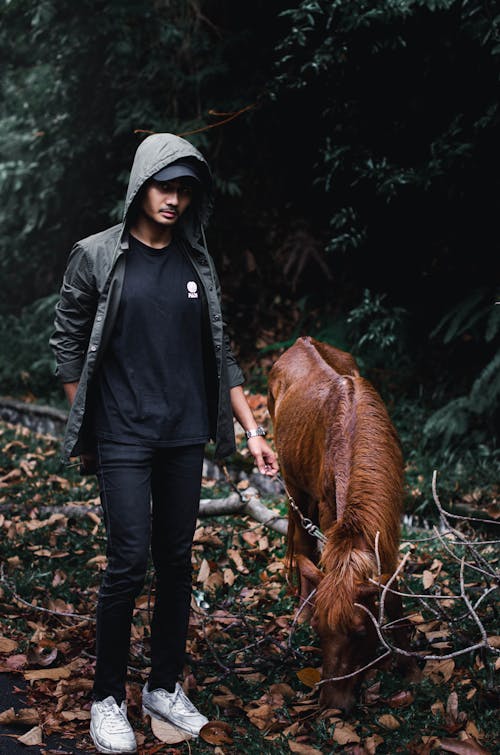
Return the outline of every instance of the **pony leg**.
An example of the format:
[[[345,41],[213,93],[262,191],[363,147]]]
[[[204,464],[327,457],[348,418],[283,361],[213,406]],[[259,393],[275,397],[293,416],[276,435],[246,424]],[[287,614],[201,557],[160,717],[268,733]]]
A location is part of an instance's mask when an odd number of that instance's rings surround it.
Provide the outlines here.
[[[411,622],[403,618],[403,606],[401,596],[390,593],[390,597],[386,602],[386,609],[387,615],[391,622],[401,620],[391,629],[390,636],[391,644],[405,651],[410,651],[410,637],[412,629]],[[415,658],[410,656],[406,656],[400,653],[396,653],[395,663],[397,670],[409,680],[417,681],[420,677],[420,671]]]
[[[297,512],[290,508],[289,513],[288,546],[287,553],[290,570],[295,565],[298,578],[299,605],[301,609],[299,621],[303,622],[311,618],[314,606],[314,599],[310,597],[317,585],[317,579],[315,579],[316,565],[319,559],[318,541],[305,530]],[[289,489],[290,493],[303,515],[309,518],[316,507],[309,497],[299,491]]]

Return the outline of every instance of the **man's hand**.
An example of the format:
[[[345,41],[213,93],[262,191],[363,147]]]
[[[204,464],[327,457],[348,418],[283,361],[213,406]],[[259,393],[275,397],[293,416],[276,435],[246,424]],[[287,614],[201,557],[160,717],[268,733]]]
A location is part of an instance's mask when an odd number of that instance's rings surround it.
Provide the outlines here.
[[[272,450],[262,436],[256,436],[248,439],[247,444],[248,448],[253,456],[260,473],[272,477],[278,473],[278,465],[275,453]]]
[[[80,459],[81,463],[80,468],[80,474],[85,475],[96,474],[97,467],[97,463],[96,454],[86,453],[85,454],[81,454]]]

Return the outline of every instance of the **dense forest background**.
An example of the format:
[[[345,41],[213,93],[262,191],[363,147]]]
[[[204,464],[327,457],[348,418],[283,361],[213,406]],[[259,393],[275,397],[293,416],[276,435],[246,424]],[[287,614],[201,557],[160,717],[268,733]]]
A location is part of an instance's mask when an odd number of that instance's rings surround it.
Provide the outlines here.
[[[131,0],[12,0],[2,3],[0,31],[1,97],[0,110],[0,267],[3,293],[0,304],[0,393],[55,404],[62,401],[47,343],[55,300],[69,250],[75,241],[119,221],[134,148],[148,132],[169,131],[186,136],[207,155],[216,179],[217,201],[208,239],[221,276],[232,337],[252,389],[264,391],[268,366],[300,334],[311,334],[352,352],[387,400],[402,438],[409,467],[418,459],[418,471],[447,466],[455,485],[486,485],[499,478],[497,441],[500,387],[498,235],[500,204],[500,15],[496,2],[474,0],[303,1],[271,0],[231,3],[220,0],[157,0],[148,4]]]

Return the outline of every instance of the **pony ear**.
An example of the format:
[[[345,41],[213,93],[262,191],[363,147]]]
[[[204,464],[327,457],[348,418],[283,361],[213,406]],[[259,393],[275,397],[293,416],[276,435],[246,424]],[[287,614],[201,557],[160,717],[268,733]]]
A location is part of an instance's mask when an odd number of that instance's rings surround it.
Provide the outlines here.
[[[324,573],[305,556],[299,554],[296,558],[297,563],[301,576],[307,579],[317,587],[324,577]]]

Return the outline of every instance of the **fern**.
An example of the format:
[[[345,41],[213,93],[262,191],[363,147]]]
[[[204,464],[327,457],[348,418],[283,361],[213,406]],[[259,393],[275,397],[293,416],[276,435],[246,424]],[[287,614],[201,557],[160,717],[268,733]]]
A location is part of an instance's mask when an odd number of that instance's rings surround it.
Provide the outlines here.
[[[463,443],[474,429],[474,439],[495,444],[496,420],[500,407],[500,346],[473,381],[468,394],[453,399],[433,413],[428,419],[424,427],[424,436],[428,442],[437,441],[442,449],[450,444]],[[500,331],[500,307],[491,303],[491,292],[485,287],[474,291],[445,315],[430,335],[434,337],[441,332],[444,344],[458,339],[466,333],[473,334],[476,340],[491,342]]]

